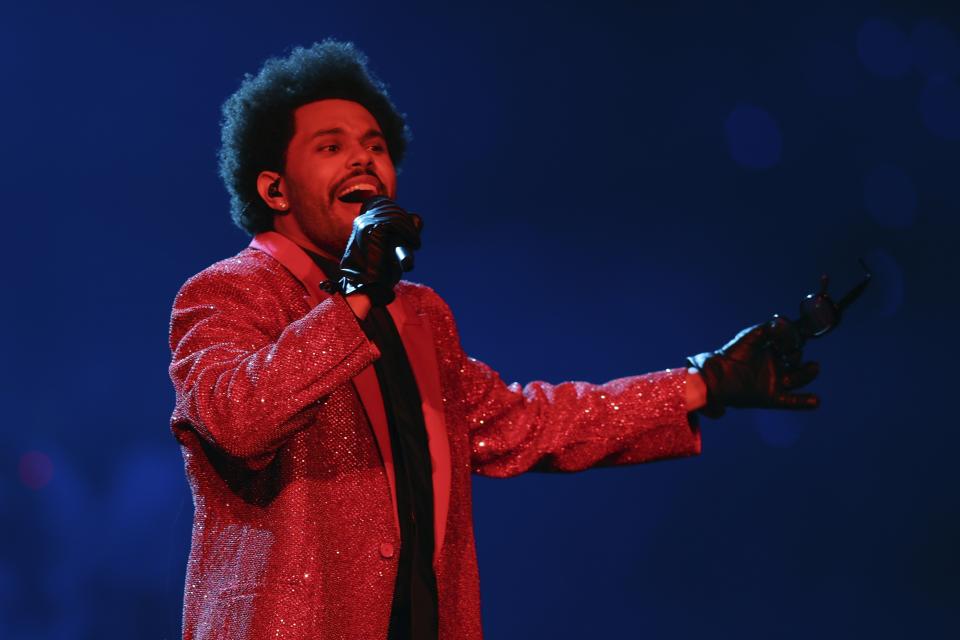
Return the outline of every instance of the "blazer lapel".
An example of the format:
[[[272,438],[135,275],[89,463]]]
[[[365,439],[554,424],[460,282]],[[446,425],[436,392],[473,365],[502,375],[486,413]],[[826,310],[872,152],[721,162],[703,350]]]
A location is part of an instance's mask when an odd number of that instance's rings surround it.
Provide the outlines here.
[[[388,423],[378,381],[374,367],[372,365],[365,368],[351,380],[358,393],[380,450],[388,481],[393,508],[396,533],[398,541],[401,535],[397,505],[396,480]]]
[[[363,406],[380,451],[386,474],[393,508],[395,529],[399,540],[400,530],[397,503],[395,471],[387,421],[383,401],[374,367],[372,365],[363,369],[352,381]],[[255,235],[249,246],[267,253],[283,264],[301,283],[307,291],[305,298],[311,307],[331,296],[318,286],[327,279],[324,273],[308,255],[294,242],[278,232],[269,231]]]
[[[396,325],[409,360],[421,399],[421,405],[427,432],[432,469],[432,481],[434,493],[434,537],[435,541],[434,562],[438,558],[443,544],[449,507],[451,483],[451,463],[448,436],[444,417],[439,372],[432,332],[426,319],[418,315],[402,297],[398,296],[387,308]],[[298,245],[281,234],[271,231],[256,235],[249,246],[268,253],[282,263],[306,288],[308,302],[313,306],[330,296],[318,287],[326,278],[322,271]],[[393,504],[396,530],[399,537],[395,473],[385,410],[374,367],[369,365],[352,380],[358,393],[377,441],[385,468]]]
[[[396,325],[409,360],[421,399],[421,405],[427,433],[432,470],[432,481],[434,493],[434,538],[435,542],[434,561],[438,560],[444,538],[449,505],[451,482],[451,465],[448,435],[444,418],[439,371],[432,333],[426,318],[417,315],[405,300],[399,297],[387,307]]]
[[[278,232],[268,231],[256,235],[251,241],[249,246],[267,253],[276,259],[302,283],[308,293],[305,297],[312,307],[330,295],[318,287],[326,279],[325,275],[312,259],[295,243]]]

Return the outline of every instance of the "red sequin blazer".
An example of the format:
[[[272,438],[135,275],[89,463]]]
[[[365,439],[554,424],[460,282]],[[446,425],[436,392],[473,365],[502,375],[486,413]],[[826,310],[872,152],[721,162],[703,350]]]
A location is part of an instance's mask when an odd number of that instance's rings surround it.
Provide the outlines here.
[[[169,370],[177,396],[170,425],[181,446],[196,507],[183,608],[183,636],[187,639],[385,639],[400,545],[391,452],[386,420],[372,363],[379,355],[342,296],[325,294],[318,286],[325,276],[297,245],[275,231],[257,235],[248,248],[187,280],[175,299],[170,328],[172,360]],[[471,472],[505,478],[529,470],[578,471],[592,466],[627,464],[700,453],[699,431],[685,410],[685,368],[672,369],[597,385],[581,382],[504,384],[494,370],[463,353],[452,314],[443,300],[428,287],[401,281],[389,310],[397,326],[421,395],[433,472],[436,548],[433,562],[438,581],[440,636],[443,640],[481,639],[479,584],[471,512]]]

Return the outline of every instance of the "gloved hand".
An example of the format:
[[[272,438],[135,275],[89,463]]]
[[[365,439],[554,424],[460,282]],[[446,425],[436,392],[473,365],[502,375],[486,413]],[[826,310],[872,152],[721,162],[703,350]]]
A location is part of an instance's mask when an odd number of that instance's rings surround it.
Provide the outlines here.
[[[803,356],[798,348],[785,353],[774,348],[773,340],[776,329],[787,320],[775,315],[772,321],[746,328],[720,349],[687,358],[688,363],[700,372],[707,388],[707,405],[699,410],[712,419],[723,415],[726,407],[750,408],[815,409],[819,404],[819,398],[813,393],[796,394],[787,392],[810,383],[819,374],[819,365],[815,362],[800,364]]]
[[[420,249],[420,233],[422,222],[419,216],[407,212],[389,198],[378,196],[365,201],[353,223],[353,229],[341,261],[340,289],[346,295],[357,292],[368,295],[373,306],[385,306],[395,299],[393,288],[401,278],[402,270],[395,255],[395,248],[400,245],[412,250]]]

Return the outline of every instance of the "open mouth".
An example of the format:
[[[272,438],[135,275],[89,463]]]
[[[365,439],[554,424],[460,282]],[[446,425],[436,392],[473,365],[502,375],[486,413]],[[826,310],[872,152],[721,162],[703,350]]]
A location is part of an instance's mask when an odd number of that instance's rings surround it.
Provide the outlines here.
[[[346,203],[353,203],[362,202],[378,194],[377,186],[374,181],[357,182],[341,190],[337,195],[337,199]]]

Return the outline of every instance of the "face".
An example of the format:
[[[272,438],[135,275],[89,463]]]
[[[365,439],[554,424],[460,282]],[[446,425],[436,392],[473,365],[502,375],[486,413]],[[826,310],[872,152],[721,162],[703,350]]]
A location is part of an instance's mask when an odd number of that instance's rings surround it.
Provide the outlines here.
[[[375,118],[359,103],[340,99],[325,99],[300,106],[294,113],[294,134],[288,146],[285,169],[281,177],[280,189],[287,201],[290,215],[275,216],[275,226],[281,233],[293,226],[293,235],[302,234],[310,243],[338,259],[343,252],[352,229],[352,222],[359,213],[361,203],[340,200],[344,195],[355,190],[396,198],[396,173],[388,152],[385,139]]]

